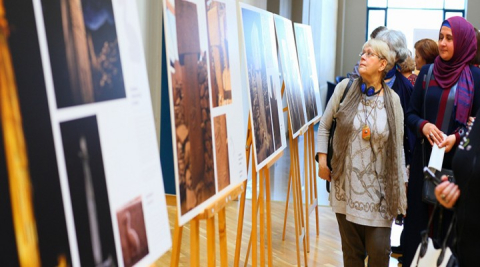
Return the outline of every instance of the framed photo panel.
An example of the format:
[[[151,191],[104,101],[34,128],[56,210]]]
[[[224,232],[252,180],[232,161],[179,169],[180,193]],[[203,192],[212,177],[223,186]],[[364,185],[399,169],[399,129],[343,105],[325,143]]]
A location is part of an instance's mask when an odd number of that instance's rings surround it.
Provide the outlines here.
[[[244,48],[245,65],[248,81],[248,92],[250,107],[250,111],[253,135],[253,143],[257,168],[259,169],[266,165],[266,164],[286,147],[286,143],[283,112],[281,90],[281,86],[279,82],[279,75],[273,17],[272,13],[241,3],[240,2],[241,9],[242,33]]]
[[[0,265],[49,266],[126,266],[151,264],[171,247],[170,231],[154,122],[136,2],[117,0],[17,0],[2,2],[11,34],[6,38],[8,45],[2,42],[2,58],[11,58],[12,71],[7,74],[10,85],[1,87],[0,107],[12,107],[8,110],[0,108],[0,184],[2,228],[0,245],[8,252],[7,264],[0,259]],[[26,231],[18,226],[19,219],[28,230],[36,229],[37,240],[28,240],[29,246],[19,242]],[[22,158],[22,172],[15,172],[10,163]],[[18,214],[28,210],[30,215],[27,220]],[[14,181],[15,187],[3,186]],[[27,255],[28,264],[21,255]]]
[[[311,26],[298,23],[294,23],[295,37],[298,55],[298,60],[300,67],[300,72],[302,80],[307,119],[308,124],[318,120],[322,114],[322,109],[317,73]]]
[[[299,134],[302,127],[308,123],[305,110],[305,103],[304,92],[301,79],[300,74],[297,56],[297,50],[295,44],[295,40],[291,21],[278,15],[274,15],[276,33],[281,65],[282,74],[287,98],[288,109],[288,113],[290,117],[290,125],[293,134],[293,138],[296,138]]]
[[[174,161],[177,203],[179,222],[181,226],[196,216],[210,204],[217,200],[222,191],[236,186],[247,178],[245,154],[245,136],[242,110],[242,92],[240,77],[240,64],[237,28],[237,12],[235,0],[164,0],[164,7],[165,45],[166,43],[169,87],[162,90],[169,90]]]

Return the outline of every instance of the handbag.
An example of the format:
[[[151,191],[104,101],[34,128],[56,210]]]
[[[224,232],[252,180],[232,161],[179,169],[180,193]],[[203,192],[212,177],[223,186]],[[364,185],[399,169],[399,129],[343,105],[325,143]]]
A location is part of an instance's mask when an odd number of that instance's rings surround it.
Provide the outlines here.
[[[328,169],[332,170],[331,164],[331,160],[333,156],[333,137],[335,132],[336,126],[336,118],[334,117],[330,128],[328,141],[327,156],[327,160],[326,158]],[[349,79],[349,81],[343,93],[340,103],[341,104],[346,96],[353,82],[353,79]],[[326,180],[326,190],[329,194],[330,192],[330,182]],[[318,154],[317,155],[316,153],[315,158],[318,163]]]
[[[428,224],[427,229],[421,232],[422,239],[417,249],[413,260],[410,267],[435,267],[439,266],[444,267],[455,267],[459,266],[458,260],[456,258],[453,254],[451,250],[446,244],[448,240],[451,233],[452,229],[455,224],[456,220],[456,215],[453,217],[444,240],[439,248],[435,248],[434,243],[431,238],[428,237],[428,231],[430,228],[431,223],[438,205],[435,205],[429,220]]]
[[[434,192],[436,185],[429,179],[424,179],[422,191],[422,199],[425,203],[432,204],[437,204],[438,202],[435,196]],[[455,93],[457,85],[454,85],[450,91],[445,109],[445,114],[452,114],[454,103]],[[423,106],[423,118],[426,118],[426,98],[434,64],[431,64],[426,77],[425,94]],[[450,169],[442,168],[442,170],[435,173],[435,176],[440,179],[444,174],[448,177],[451,182],[454,182],[453,171]],[[449,126],[450,118],[449,116],[444,116],[441,129],[443,133],[444,132],[448,131]],[[422,154],[424,166],[427,165],[425,157],[425,141],[423,138],[422,143]]]

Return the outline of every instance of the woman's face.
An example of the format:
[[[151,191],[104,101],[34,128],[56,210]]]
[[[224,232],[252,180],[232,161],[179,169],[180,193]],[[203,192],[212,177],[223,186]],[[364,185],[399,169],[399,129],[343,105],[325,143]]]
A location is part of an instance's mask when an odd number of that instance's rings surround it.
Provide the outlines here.
[[[450,28],[445,26],[442,26],[440,31],[438,43],[439,55],[443,60],[448,61],[453,57],[454,53],[454,48],[453,37],[452,32]]]
[[[373,51],[371,47],[365,47],[361,54],[360,64],[358,69],[361,76],[373,76],[378,73],[380,73],[385,69],[386,65],[386,60],[382,58],[377,53]]]
[[[422,57],[418,51],[418,49],[416,49],[415,52],[415,65],[417,70],[420,70],[426,63],[425,59]]]

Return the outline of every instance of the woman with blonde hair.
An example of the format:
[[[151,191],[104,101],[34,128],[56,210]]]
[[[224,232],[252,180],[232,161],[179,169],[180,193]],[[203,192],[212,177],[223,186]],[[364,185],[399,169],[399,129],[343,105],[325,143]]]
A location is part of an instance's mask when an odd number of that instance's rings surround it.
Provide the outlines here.
[[[406,206],[405,184],[406,180],[406,173],[403,148],[403,112],[399,97],[384,81],[387,71],[394,66],[395,55],[384,41],[371,39],[364,44],[360,57],[359,71],[360,77],[352,82],[349,91],[340,105],[340,101],[349,82],[348,78],[338,84],[329,102],[320,122],[317,141],[317,155],[319,159],[319,177],[332,182],[330,197],[330,204],[336,215],[341,237],[344,266],[363,266],[366,252],[370,266],[388,266],[390,254],[390,238],[392,222],[398,214],[405,214]],[[327,166],[326,159],[328,148],[329,131],[335,116],[337,124],[333,140],[334,153],[331,161],[332,171]]]

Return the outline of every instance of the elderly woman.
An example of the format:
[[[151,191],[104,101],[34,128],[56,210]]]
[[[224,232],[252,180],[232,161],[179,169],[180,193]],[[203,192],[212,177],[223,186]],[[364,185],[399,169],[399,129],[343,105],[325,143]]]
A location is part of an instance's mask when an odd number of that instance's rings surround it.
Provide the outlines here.
[[[422,202],[422,190],[424,181],[423,168],[429,160],[433,144],[435,143],[441,148],[445,147],[445,153],[442,168],[452,169],[452,162],[453,156],[461,140],[465,135],[467,124],[480,108],[480,69],[470,65],[476,54],[477,42],[473,26],[462,17],[452,17],[443,22],[440,29],[438,43],[439,55],[432,64],[423,66],[418,76],[407,113],[407,124],[419,137],[413,157],[408,190],[408,214],[405,220],[404,265],[409,267],[421,238],[420,233],[427,226],[431,205]],[[453,213],[445,210],[441,220],[433,220],[432,237],[443,239]],[[429,71],[431,75],[427,88],[427,78]],[[455,179],[464,179],[462,176]]]
[[[395,53],[395,67],[388,72],[385,77],[385,83],[399,95],[404,115],[404,119],[408,107],[413,89],[413,84],[402,74],[400,65],[405,62],[410,54],[406,44],[406,37],[402,32],[395,30],[387,30],[379,33],[376,38],[385,42],[389,45],[390,50]],[[416,139],[415,134],[409,130],[404,122],[404,130],[405,134],[403,143],[406,160],[405,165],[410,166],[411,158]]]
[[[395,56],[384,41],[371,39],[364,44],[359,67],[360,77],[354,81],[343,102],[339,103],[348,83],[347,79],[338,84],[321,120],[318,132],[317,155],[319,159],[319,176],[328,181],[332,180],[330,203],[336,215],[341,236],[343,256],[345,266],[363,266],[366,252],[369,257],[369,266],[388,266],[390,251],[390,236],[393,219],[399,214],[405,214],[406,206],[405,185],[406,177],[403,148],[403,112],[399,97],[384,81],[387,71],[393,67]],[[333,171],[327,167],[326,158],[328,147],[329,130],[334,116],[338,122],[333,141],[334,154],[331,162]]]

